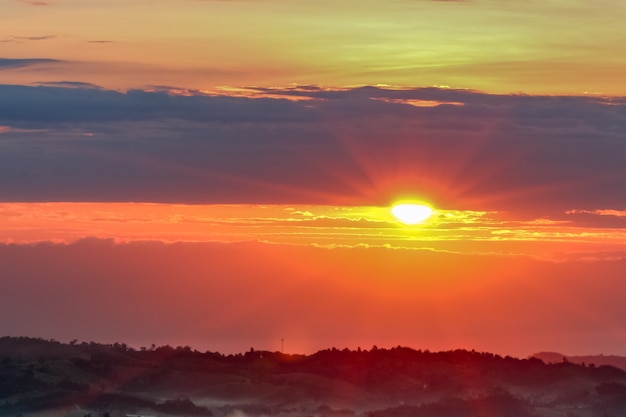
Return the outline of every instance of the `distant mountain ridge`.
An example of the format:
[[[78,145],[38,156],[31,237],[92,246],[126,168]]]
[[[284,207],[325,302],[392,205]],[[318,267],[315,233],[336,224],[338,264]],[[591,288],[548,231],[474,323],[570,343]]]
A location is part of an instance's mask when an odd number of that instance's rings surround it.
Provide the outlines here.
[[[122,343],[106,344],[73,342],[68,344],[42,339],[3,337],[0,341],[0,416],[36,416],[53,411],[57,416],[80,417],[168,416],[243,417],[521,417],[614,417],[626,415],[626,372],[615,367],[603,365],[585,366],[562,360],[551,364],[537,358],[522,359],[460,349],[442,352],[433,352],[398,346],[390,349],[355,350],[330,348],[311,355],[296,355],[254,350],[234,355],[196,351],[188,347],[155,346],[136,350]]]
[[[604,365],[616,367],[626,371],[626,357],[622,356],[612,355],[565,355],[555,352],[540,352],[532,355],[532,356],[541,360],[548,364],[566,361],[576,364],[582,364],[590,366],[602,366]]]

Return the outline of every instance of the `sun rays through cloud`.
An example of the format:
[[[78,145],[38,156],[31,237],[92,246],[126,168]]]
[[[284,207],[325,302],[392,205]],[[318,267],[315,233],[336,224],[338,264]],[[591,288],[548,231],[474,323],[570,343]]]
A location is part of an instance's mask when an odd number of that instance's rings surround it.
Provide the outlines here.
[[[626,166],[625,2],[607,0],[601,4],[581,0],[533,2],[459,1],[198,1],[13,0],[1,2],[0,111],[0,331],[27,332],[114,336],[119,325],[123,336],[148,338],[167,332],[166,342],[219,340],[226,346],[260,343],[287,333],[306,349],[332,343],[423,343],[422,347],[485,347],[525,353],[564,346],[625,352]],[[288,306],[292,314],[281,314],[277,304]]]

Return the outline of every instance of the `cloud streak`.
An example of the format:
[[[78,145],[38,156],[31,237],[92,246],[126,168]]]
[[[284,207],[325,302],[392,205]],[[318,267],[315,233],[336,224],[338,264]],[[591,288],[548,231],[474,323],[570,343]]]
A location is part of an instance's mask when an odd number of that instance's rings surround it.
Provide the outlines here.
[[[0,70],[5,69],[25,67],[30,66],[34,66],[44,64],[52,64],[62,62],[54,59],[40,58],[22,58],[24,59],[16,58],[0,58]]]
[[[20,3],[25,4],[31,6],[49,6],[50,4],[49,2],[33,0],[14,0]]]
[[[94,89],[102,89],[102,87],[94,84],[90,83],[71,81],[52,81],[50,82],[39,82],[38,85],[49,87],[73,88]]]
[[[53,35],[45,35],[43,36],[12,36],[8,38],[1,40],[0,39],[0,43],[12,43],[10,42],[18,43],[26,41],[39,41],[53,39],[57,37]]]

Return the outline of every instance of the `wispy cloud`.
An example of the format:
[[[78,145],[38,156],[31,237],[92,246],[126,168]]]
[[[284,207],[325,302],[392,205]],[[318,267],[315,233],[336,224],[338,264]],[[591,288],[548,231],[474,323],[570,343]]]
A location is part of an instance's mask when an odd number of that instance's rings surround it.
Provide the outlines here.
[[[567,214],[592,214],[596,215],[607,216],[626,217],[626,210],[572,210],[567,212]]]
[[[41,82],[37,83],[38,85],[50,87],[73,88],[99,89],[102,89],[102,87],[91,83],[71,81],[52,81],[50,82]]]
[[[17,43],[31,41],[39,41],[48,40],[56,38],[56,36],[54,35],[46,35],[42,36],[13,36],[6,38],[0,40],[0,43]]]
[[[37,134],[47,133],[48,131],[44,129],[28,129],[12,127],[10,126],[0,125],[0,134],[17,133],[39,133]]]
[[[63,62],[55,59],[39,58],[0,58],[0,70],[4,68],[16,68],[30,66],[45,64],[51,64]]]
[[[50,4],[49,2],[34,0],[14,0],[20,3],[32,6],[49,6]]]
[[[433,252],[532,257],[545,260],[562,261],[564,255],[572,256],[579,253],[595,254],[598,260],[608,253],[612,260],[617,252],[626,258],[623,242],[626,238],[626,227],[586,227],[570,222],[522,221],[504,218],[498,213],[437,209],[434,215],[423,223],[415,226],[404,226],[393,217],[388,206],[346,206],[241,204],[235,205],[196,205],[141,203],[47,203],[0,203],[0,223],[4,225],[0,235],[0,243],[28,244],[49,241],[62,242],[68,244],[86,238],[112,239],[117,242],[143,241],[174,242],[238,242],[259,241],[271,244],[315,246],[320,248],[355,247],[383,248]]]

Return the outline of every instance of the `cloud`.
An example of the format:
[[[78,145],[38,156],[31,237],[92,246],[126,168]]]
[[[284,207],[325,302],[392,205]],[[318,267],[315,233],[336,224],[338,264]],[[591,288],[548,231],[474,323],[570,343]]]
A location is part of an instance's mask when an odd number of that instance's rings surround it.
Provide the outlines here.
[[[38,85],[50,87],[73,88],[98,89],[102,89],[102,87],[91,83],[71,81],[52,81],[50,82],[41,82],[37,83]]]
[[[16,59],[8,58],[0,58],[0,70],[8,68],[17,68],[29,66],[33,66],[43,64],[59,63],[61,61],[53,59],[37,58],[25,58],[21,59],[17,58]]]
[[[403,195],[418,195],[443,208],[502,211],[563,220],[575,218],[567,210],[623,210],[626,205],[626,142],[626,102],[624,98],[494,95],[467,90],[429,88],[395,89],[372,87],[330,90],[315,86],[274,89],[247,88],[237,92],[237,96],[210,94],[164,86],[122,92],[99,89],[80,83],[62,81],[54,86],[0,86],[0,124],[17,128],[50,130],[48,135],[15,134],[22,140],[1,143],[0,169],[7,181],[0,183],[0,194],[5,201],[25,200],[206,202],[386,204]],[[30,61],[10,60],[9,65],[26,65]]]
[[[13,133],[38,133],[40,134],[48,131],[45,130],[35,129],[23,129],[7,126],[0,125],[0,134],[5,134],[10,132]]]
[[[27,5],[34,6],[49,6],[50,4],[49,2],[33,0],[14,0],[16,1]]]
[[[592,227],[619,228],[626,229],[626,210],[604,210],[601,209],[597,210],[570,210],[566,212],[567,217],[575,224],[579,225],[582,227]]]
[[[11,36],[11,37],[0,40],[0,43],[6,43],[13,42],[18,43],[26,41],[37,41],[53,39],[57,36],[53,35],[45,35],[43,36]]]

